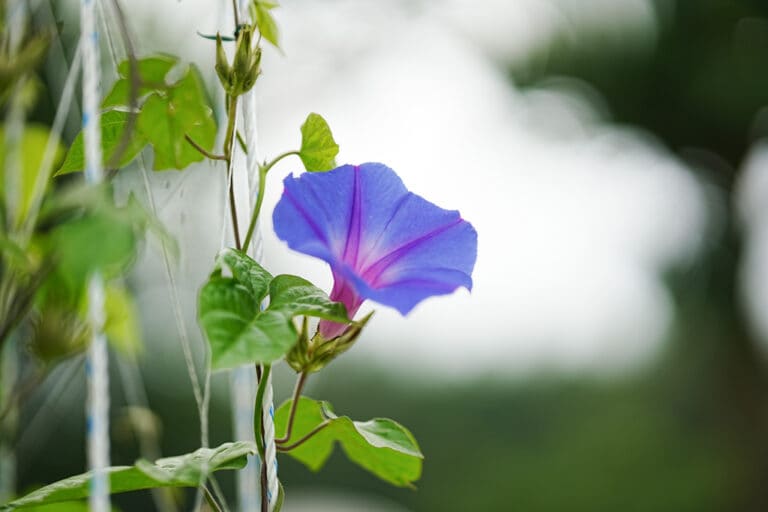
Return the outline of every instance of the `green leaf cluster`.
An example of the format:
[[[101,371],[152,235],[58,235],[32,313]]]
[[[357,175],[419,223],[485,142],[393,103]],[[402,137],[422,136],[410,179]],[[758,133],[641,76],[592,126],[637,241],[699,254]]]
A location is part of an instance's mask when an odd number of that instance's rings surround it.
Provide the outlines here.
[[[159,459],[153,463],[143,459],[138,460],[134,466],[120,466],[108,468],[111,494],[161,487],[196,487],[205,481],[208,475],[216,471],[241,469],[247,464],[247,456],[256,453],[255,443],[244,441],[230,443],[225,443],[214,449],[202,448],[185,455]],[[5,505],[0,505],[0,511],[7,511],[76,500],[86,499],[89,495],[91,474],[85,473],[53,483]]]
[[[155,55],[136,61],[134,69],[129,60],[121,63],[118,69],[120,76],[102,102],[101,133],[104,164],[121,168],[132,162],[148,144],[154,148],[154,170],[182,169],[205,158],[185,139],[189,137],[205,150],[210,151],[214,146],[217,128],[200,73],[194,65],[189,65],[178,79],[170,80],[177,73],[171,73],[179,64],[178,58],[166,55]],[[85,168],[84,141],[82,131],[75,139],[57,175],[81,171]],[[131,105],[131,85],[137,88],[136,105]]]
[[[304,279],[293,275],[279,275],[274,277],[251,258],[239,251],[227,248],[218,257],[214,270],[200,291],[198,305],[198,315],[199,321],[211,347],[212,367],[216,369],[229,368],[252,363],[270,363],[283,357],[297,341],[298,334],[293,318],[302,315],[342,322],[350,322],[343,304],[331,301],[324,292]],[[269,306],[262,308],[262,303],[269,297]],[[229,272],[229,276],[223,275],[225,269]]]
[[[354,421],[345,416],[336,416],[327,402],[321,402],[305,397],[300,397],[291,436],[286,445],[301,439],[323,425],[322,429],[308,439],[286,453],[316,472],[322,467],[333,451],[334,444],[338,442],[350,460],[383,480],[400,487],[411,487],[421,476],[423,456],[412,434],[404,427],[392,420],[379,418],[364,422]],[[285,433],[292,403],[291,399],[280,406],[275,415],[276,434]]]

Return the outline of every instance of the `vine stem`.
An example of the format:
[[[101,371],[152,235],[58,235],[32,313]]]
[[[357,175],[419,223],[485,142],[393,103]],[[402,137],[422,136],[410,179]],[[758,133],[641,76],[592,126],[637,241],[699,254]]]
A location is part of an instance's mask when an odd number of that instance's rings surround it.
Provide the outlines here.
[[[200,487],[203,489],[203,493],[207,503],[215,512],[223,512],[222,508],[219,505],[216,501],[208,487],[204,485]]]
[[[210,152],[206,150],[191,137],[187,134],[185,134],[185,140],[191,145],[200,153],[204,156],[212,160],[222,160],[226,161],[227,157],[224,155],[217,155]]]
[[[232,174],[233,152],[232,150],[233,146],[236,120],[237,102],[237,96],[229,96],[228,119],[227,129],[224,142],[224,155],[227,163],[230,211],[232,222],[233,234],[236,247],[238,250],[242,250],[236,206],[234,188],[234,182]]]
[[[304,436],[295,442],[289,445],[282,445],[277,447],[277,450],[281,452],[287,452],[292,450],[298,447],[313,437],[329,425],[331,424],[331,420],[325,420],[320,424]]]
[[[271,365],[263,365],[263,370],[259,371],[259,380],[255,402],[254,421],[254,429],[257,447],[259,455],[262,461],[264,460],[265,450],[264,440],[261,434],[262,430],[263,416],[263,402],[266,386],[271,369]]]
[[[304,372],[301,372],[298,377],[295,385],[291,407],[284,436],[275,440],[276,445],[281,445],[285,443],[290,439],[300,396],[308,378],[308,373]]]
[[[258,220],[264,197],[265,189],[264,183],[269,170],[280,161],[285,158],[292,155],[299,155],[299,151],[289,151],[281,154],[276,157],[270,162],[263,166],[259,166],[259,185],[256,202],[251,218],[244,242],[242,250],[246,252],[253,236],[256,225]]]

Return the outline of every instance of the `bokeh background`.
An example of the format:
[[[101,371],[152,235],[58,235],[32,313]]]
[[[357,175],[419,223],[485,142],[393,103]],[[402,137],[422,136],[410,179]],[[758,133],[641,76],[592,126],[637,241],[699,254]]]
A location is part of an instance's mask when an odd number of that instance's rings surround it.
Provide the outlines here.
[[[273,156],[300,143],[298,128],[309,111],[322,113],[341,147],[339,162],[381,161],[396,169],[410,188],[446,208],[456,208],[477,227],[480,236],[474,290],[424,302],[407,319],[382,307],[356,348],[308,383],[308,395],[331,401],[338,412],[357,418],[390,416],[412,429],[427,457],[417,491],[389,488],[336,453],[319,475],[284,457],[279,460],[288,497],[285,510],[458,511],[768,511],[768,381],[766,371],[768,325],[768,4],[759,0],[286,0],[275,13],[282,31],[283,51],[266,50],[259,87],[260,155]],[[149,241],[129,281],[141,309],[145,352],[136,365],[113,357],[113,463],[132,463],[141,453],[172,455],[198,447],[198,423],[158,249]],[[196,293],[219,247],[224,217],[223,169],[206,164],[182,172],[168,171],[150,176],[161,219],[178,238],[182,253],[176,267],[183,310],[196,347],[203,344],[194,318]],[[20,485],[27,488],[83,471],[83,359],[77,358],[62,364],[23,405],[18,448]],[[219,102],[213,70],[214,44],[196,34],[231,31],[230,2],[205,0],[133,0],[123,2],[140,56],[159,51],[177,54],[204,69],[212,100]],[[32,1],[36,25],[63,24],[42,74],[50,92],[32,117],[50,122],[77,37],[77,4],[74,0]],[[275,272],[301,273],[328,288],[331,276],[324,265],[292,253],[274,237],[267,218],[262,228],[266,266]],[[227,374],[216,375],[211,414],[212,442],[232,439]],[[276,168],[267,196],[267,209],[279,198],[281,173],[300,172],[298,161]],[[151,510],[149,493],[135,493],[115,499],[122,510]],[[142,192],[135,168],[118,176],[118,190]],[[281,367],[275,384],[279,402],[291,391],[292,373]],[[104,46],[105,83],[114,79],[114,62]],[[75,137],[79,115],[73,111],[66,136]],[[220,477],[229,496],[234,492],[231,474]],[[106,17],[103,31],[117,35],[115,21]]]

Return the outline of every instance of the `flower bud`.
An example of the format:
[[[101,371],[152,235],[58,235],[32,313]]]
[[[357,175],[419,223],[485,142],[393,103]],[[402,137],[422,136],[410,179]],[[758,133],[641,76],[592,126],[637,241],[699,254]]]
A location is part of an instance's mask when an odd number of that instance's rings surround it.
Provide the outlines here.
[[[300,374],[309,364],[308,354],[309,352],[308,325],[307,317],[303,317],[302,329],[299,335],[297,342],[291,350],[286,356],[286,361],[290,367]]]
[[[223,87],[228,94],[231,94],[231,90],[233,85],[233,78],[232,67],[229,65],[226,54],[223,48],[222,40],[220,34],[217,33],[216,42],[216,58],[215,69],[219,79]]]
[[[257,79],[261,71],[260,67],[261,55],[261,48],[257,47],[253,51],[251,67],[246,75],[243,80],[242,88],[242,92],[247,92],[254,86]]]
[[[354,322],[340,335],[329,340],[325,339],[319,331],[312,338],[310,342],[306,338],[306,327],[302,331],[297,343],[286,358],[288,363],[295,371],[300,372],[314,373],[322,369],[337,357],[351,348],[360,335],[363,329],[373,314],[372,312],[359,321]]]
[[[233,64],[233,69],[238,85],[242,84],[249,71],[252,58],[252,50],[251,46],[252,34],[252,26],[248,25],[244,25],[239,32],[237,39],[236,48]]]

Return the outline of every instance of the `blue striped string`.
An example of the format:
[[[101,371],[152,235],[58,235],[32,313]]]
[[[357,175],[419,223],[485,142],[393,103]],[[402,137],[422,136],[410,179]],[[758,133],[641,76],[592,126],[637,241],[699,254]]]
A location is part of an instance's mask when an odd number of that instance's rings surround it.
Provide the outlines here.
[[[251,201],[253,192],[258,185],[258,168],[257,93],[255,87],[241,97],[241,115],[245,138],[245,144],[248,149],[245,168],[237,165],[233,170],[235,183],[247,190],[246,201],[240,200],[244,207],[245,215],[238,214],[244,225],[244,233],[251,215]],[[255,368],[250,365],[235,369],[233,376],[233,407],[235,418],[237,439],[254,439],[253,427],[254,405],[257,382]],[[277,466],[274,443],[274,415],[268,412],[273,409],[271,377],[264,396],[263,423],[265,432],[266,460],[268,488],[267,492],[268,510],[273,511],[277,496]],[[238,475],[238,490],[241,512],[257,510],[261,502],[259,469],[260,464],[257,458],[253,457],[244,471]],[[256,261],[263,262],[263,247],[259,229],[255,231],[249,253]],[[251,23],[249,7],[250,0],[239,0],[239,16],[241,23]]]
[[[90,482],[89,507],[92,512],[106,512],[110,511],[109,484],[107,469],[110,463],[109,442],[109,387],[107,342],[103,332],[105,318],[104,307],[104,284],[100,275],[93,275],[88,286],[88,319],[93,334],[86,361],[86,371],[88,392],[86,429],[89,470],[93,473]],[[100,52],[95,9],[97,0],[81,0],[81,31],[83,58],[82,106],[83,110],[82,119],[85,153],[85,179],[88,184],[99,184],[103,178],[99,106],[100,98]]]

